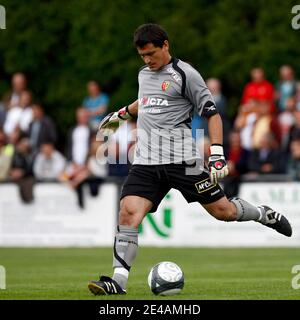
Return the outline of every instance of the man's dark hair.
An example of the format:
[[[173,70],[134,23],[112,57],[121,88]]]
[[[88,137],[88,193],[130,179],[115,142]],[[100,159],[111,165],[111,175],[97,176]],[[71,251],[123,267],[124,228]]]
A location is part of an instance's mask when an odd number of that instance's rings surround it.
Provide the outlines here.
[[[144,24],[138,27],[134,33],[134,45],[137,47],[142,48],[149,43],[152,43],[155,47],[159,47],[162,48],[165,40],[168,40],[168,36],[166,32],[160,25],[151,23],[147,23],[149,24]]]

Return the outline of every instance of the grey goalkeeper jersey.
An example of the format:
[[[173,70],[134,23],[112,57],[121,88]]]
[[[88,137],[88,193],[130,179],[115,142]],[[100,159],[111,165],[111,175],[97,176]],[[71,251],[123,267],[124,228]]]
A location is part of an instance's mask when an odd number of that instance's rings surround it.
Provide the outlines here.
[[[190,65],[173,57],[171,62],[158,71],[151,71],[149,67],[145,67],[140,70],[138,78],[139,83],[138,104],[137,137],[134,160],[133,164],[153,165],[160,164],[178,163],[201,157],[195,142],[192,138],[191,121],[195,107],[199,115],[202,113],[204,106],[214,104],[213,98],[204,81],[200,74]]]

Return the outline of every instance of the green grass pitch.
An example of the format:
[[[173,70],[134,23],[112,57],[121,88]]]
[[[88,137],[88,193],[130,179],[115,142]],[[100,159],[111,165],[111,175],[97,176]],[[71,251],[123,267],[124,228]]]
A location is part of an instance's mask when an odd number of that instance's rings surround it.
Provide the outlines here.
[[[300,248],[153,248],[140,247],[139,253],[131,272],[126,296],[93,296],[87,288],[88,281],[96,279],[99,274],[111,275],[112,253],[111,248],[64,248],[60,249],[42,248],[0,248],[0,264],[6,268],[6,290],[0,290],[0,299],[61,299],[65,300],[76,299],[91,299],[95,300],[112,299],[147,299],[183,299],[207,300],[216,299],[281,299],[300,299],[300,290],[293,289],[291,283],[294,276],[291,271],[294,265],[300,265]],[[185,287],[180,295],[169,297],[158,297],[153,295],[148,288],[147,277],[152,266],[161,261],[172,261],[178,264],[183,270],[185,274]]]

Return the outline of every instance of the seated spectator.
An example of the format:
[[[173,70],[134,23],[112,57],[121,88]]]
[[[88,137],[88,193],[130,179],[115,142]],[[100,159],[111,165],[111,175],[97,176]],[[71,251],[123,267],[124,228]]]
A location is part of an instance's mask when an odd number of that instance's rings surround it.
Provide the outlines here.
[[[109,168],[109,176],[123,177],[127,176],[130,166],[130,162],[128,157],[128,153],[132,146],[135,142],[136,138],[135,136],[136,132],[136,123],[133,121],[126,121],[118,128],[114,134],[109,137],[109,152],[108,156]]]
[[[280,127],[281,137],[281,149],[286,152],[287,152],[289,148],[288,143],[289,145],[289,134],[291,129],[295,122],[294,112],[295,110],[295,101],[294,97],[291,97],[287,99],[286,98],[284,111],[281,112],[278,116],[278,122]]]
[[[33,156],[31,152],[30,147],[29,140],[26,138],[22,138],[16,145],[16,150],[13,157],[12,164],[10,172],[10,177],[12,181],[16,182],[19,187],[20,196],[23,203],[31,203],[34,199],[33,194],[33,190],[34,180],[32,167],[33,165]]]
[[[290,148],[290,152],[289,159],[287,167],[287,172],[291,177],[294,180],[300,181],[300,139],[296,139],[291,142]]]
[[[296,91],[295,95],[296,105],[296,109],[299,110],[300,110],[300,81],[298,81],[296,85]]]
[[[273,133],[267,133],[261,137],[260,143],[258,147],[251,152],[248,159],[248,167],[251,174],[269,174],[282,173],[284,170],[281,162],[282,158],[282,155],[274,137]]]
[[[94,81],[89,81],[87,84],[87,88],[88,96],[84,99],[82,104],[89,112],[89,123],[91,127],[94,131],[97,131],[99,123],[103,118],[106,114],[109,101],[108,95],[102,92],[100,85],[95,81],[93,80]]]
[[[72,162],[78,165],[85,165],[89,154],[90,144],[92,135],[92,131],[89,125],[89,112],[84,108],[78,108],[76,111],[76,125],[69,130],[67,141],[66,149],[66,153],[68,161]]]
[[[70,162],[66,167],[65,171],[59,176],[59,181],[67,183],[70,187],[76,191],[77,195],[78,203],[79,207],[83,209],[84,207],[84,202],[83,198],[82,185],[90,175],[89,171],[86,165],[79,165],[73,162]]]
[[[30,125],[28,134],[30,141],[30,145],[33,153],[35,154],[39,151],[42,144],[46,142],[50,142],[55,144],[57,136],[56,128],[52,119],[45,115],[44,110],[40,104],[33,104],[32,107],[33,120]]]
[[[266,134],[271,133],[272,133],[278,145],[280,144],[281,138],[281,134],[280,127],[279,123],[275,114],[271,114],[269,111],[269,107],[268,103],[260,103],[260,106],[259,111],[257,114],[256,120],[254,123],[252,134],[252,148],[259,148],[261,141],[261,140]]]
[[[13,156],[14,152],[14,145],[7,142],[7,141],[6,137],[2,129],[0,129],[0,182],[3,181],[7,180],[11,166]]]
[[[289,131],[287,141],[288,139],[288,145],[287,143],[288,148],[286,149],[290,150],[290,144],[293,140],[297,140],[300,139],[300,110],[295,110],[293,113],[294,118],[294,122]]]
[[[4,103],[0,101],[0,128],[3,128],[4,122],[5,124],[6,114],[6,109]]]
[[[63,171],[66,165],[66,160],[62,154],[55,149],[53,143],[45,143],[41,145],[41,151],[37,155],[34,162],[33,169],[34,175],[37,179],[42,180],[57,180]]]
[[[13,74],[11,84],[11,90],[4,95],[3,100],[7,108],[11,108],[17,106],[19,106],[20,102],[20,98],[22,91],[26,90],[27,86],[27,81],[25,75],[22,73],[18,72],[18,73]]]
[[[280,81],[277,83],[276,88],[276,95],[278,107],[278,110],[281,112],[287,110],[285,109],[286,105],[287,99],[294,97],[294,96],[296,92],[296,83],[294,75],[294,71],[292,67],[288,65],[284,65],[280,67],[279,71]]]
[[[227,197],[233,197],[238,195],[239,191],[240,179],[241,175],[247,173],[248,169],[248,160],[249,152],[242,148],[240,135],[239,131],[234,130],[230,133],[229,140],[229,147],[227,151],[227,157],[226,155],[228,169],[229,171],[229,175],[225,177],[223,181],[224,185],[224,191]]]

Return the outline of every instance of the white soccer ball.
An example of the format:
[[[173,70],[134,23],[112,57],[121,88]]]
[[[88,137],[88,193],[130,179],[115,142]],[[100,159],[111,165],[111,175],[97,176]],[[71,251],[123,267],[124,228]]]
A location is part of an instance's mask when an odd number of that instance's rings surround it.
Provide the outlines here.
[[[160,262],[153,267],[150,272],[148,276],[148,284],[152,292],[156,295],[161,295],[165,296],[170,295],[174,295],[180,293],[184,285],[184,276],[183,272],[180,267],[176,264],[172,262]]]

